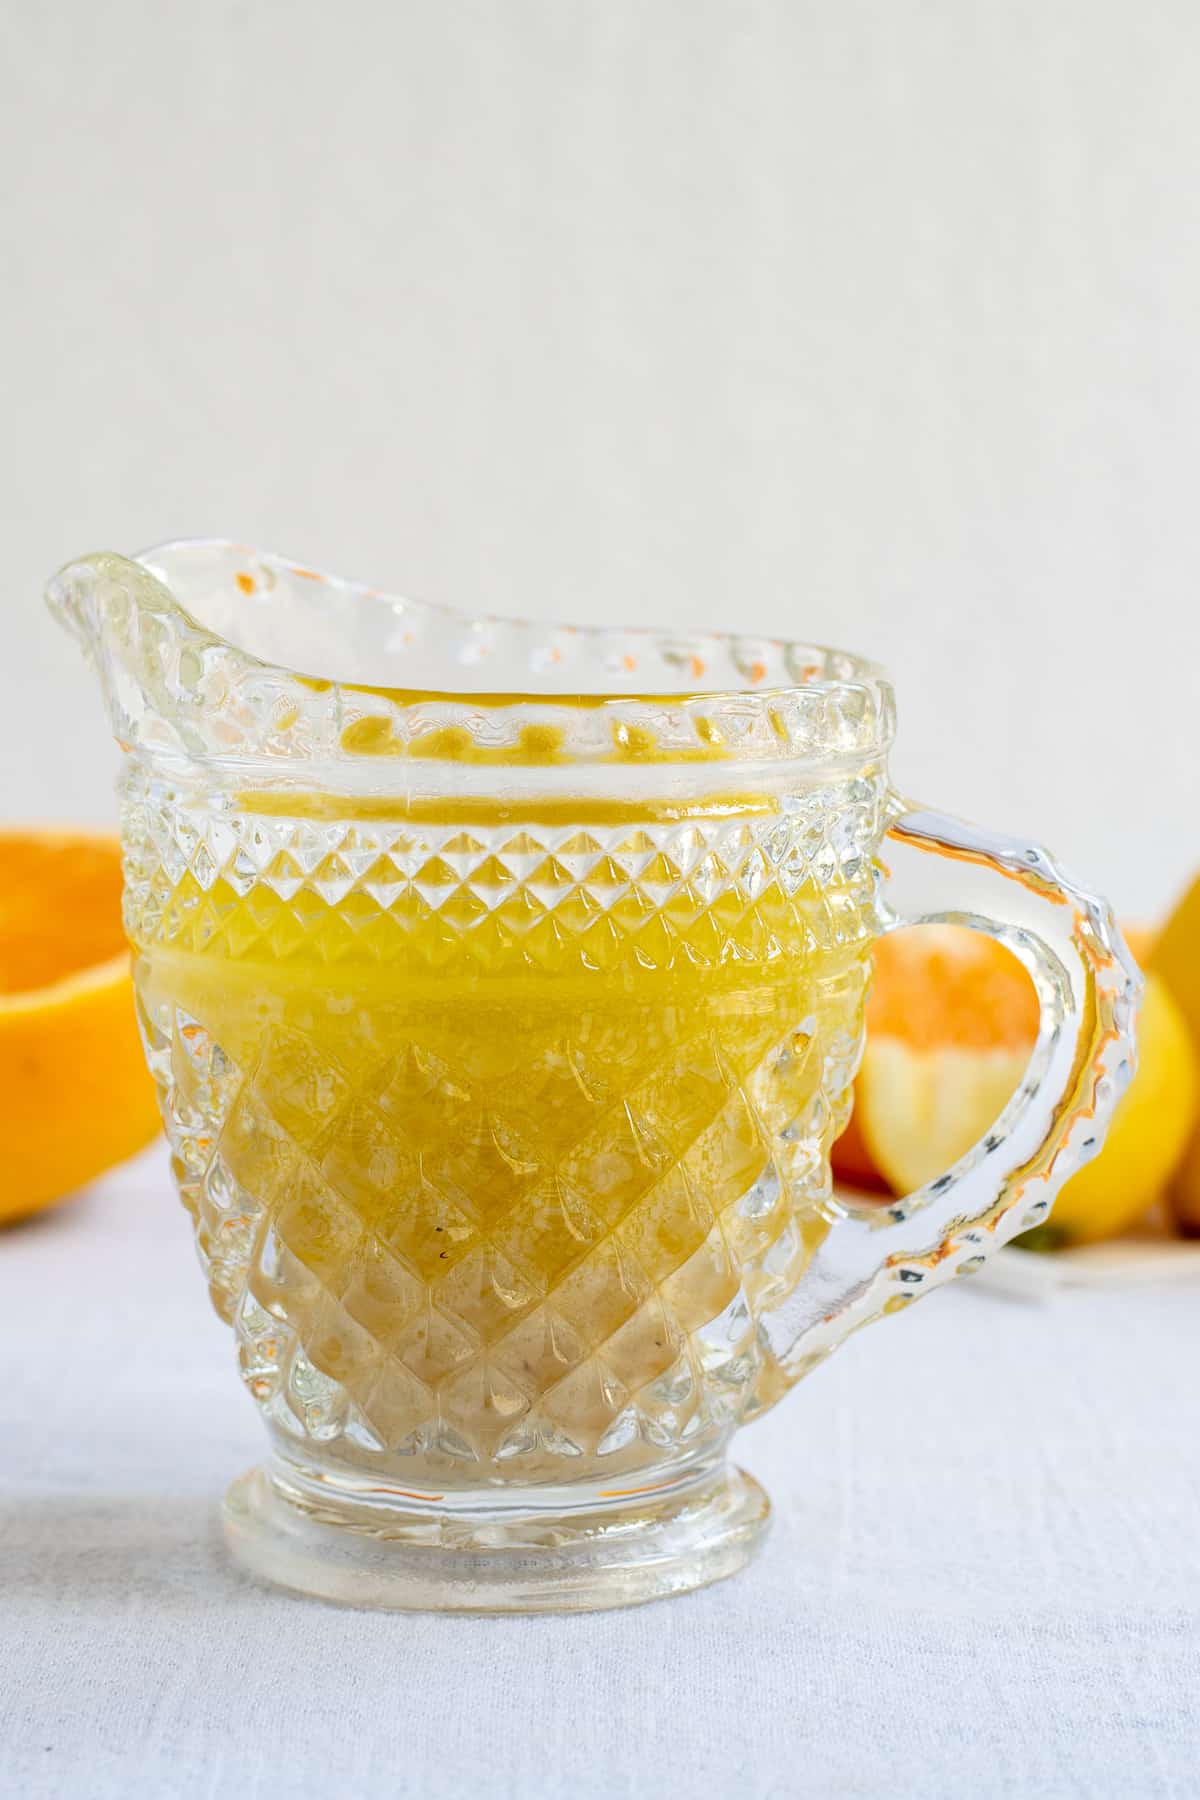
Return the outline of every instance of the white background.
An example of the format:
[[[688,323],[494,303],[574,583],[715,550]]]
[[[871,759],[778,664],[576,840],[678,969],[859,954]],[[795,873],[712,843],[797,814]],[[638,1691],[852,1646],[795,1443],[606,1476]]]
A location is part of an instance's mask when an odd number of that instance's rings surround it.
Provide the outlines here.
[[[740,625],[837,641],[887,661],[901,693],[897,778],[921,798],[1044,838],[1111,893],[1124,916],[1152,918],[1200,859],[1195,712],[1200,701],[1200,202],[1200,11],[1188,0],[513,0],[161,3],[8,0],[0,16],[2,653],[0,657],[0,804],[7,817],[109,817],[112,762],[90,682],[38,601],[43,578],[68,556],[101,546],[132,550],[174,534],[226,533],[435,600],[543,615]]]

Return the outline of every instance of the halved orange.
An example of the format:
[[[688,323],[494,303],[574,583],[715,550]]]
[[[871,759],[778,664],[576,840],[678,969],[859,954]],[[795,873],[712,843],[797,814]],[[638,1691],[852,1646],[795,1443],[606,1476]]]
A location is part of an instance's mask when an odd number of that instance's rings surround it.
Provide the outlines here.
[[[1038,1012],[1034,989],[1024,969],[1006,949],[977,933],[949,925],[920,927],[883,940],[876,952],[875,984],[869,1005],[867,1046],[855,1089],[857,1128],[847,1169],[840,1144],[835,1149],[835,1173],[854,1183],[853,1169],[877,1170],[891,1191],[906,1194],[946,1170],[989,1129],[1021,1079],[1037,1034]],[[1062,1187],[1049,1228],[1060,1242],[1086,1242],[1116,1234],[1135,1222],[1158,1197],[1180,1160],[1200,1097],[1200,1072],[1181,1012],[1152,964],[1138,1026],[1138,1072],[1116,1111],[1102,1152]],[[1130,947],[1143,962],[1149,949],[1149,934],[1127,931]]]
[[[149,1142],[159,1125],[153,1085],[145,1067],[135,1021],[129,951],[122,930],[120,850],[116,838],[77,829],[32,828],[0,830],[0,1223],[25,1215],[65,1198]]]
[[[1038,1030],[1038,1001],[1026,970],[1005,947],[977,931],[940,925],[913,928],[881,938],[875,947],[873,980],[867,1008],[867,1048],[855,1089],[855,1105],[850,1124],[832,1151],[835,1177],[852,1186],[902,1192],[921,1183],[897,1172],[892,1139],[916,1137],[935,1159],[961,1132],[964,1118],[967,1134],[960,1147],[967,1148],[1003,1107],[1022,1074]],[[891,1118],[879,1121],[867,1117],[881,1110],[901,1114],[902,1128],[897,1134]],[[901,1146],[900,1162],[909,1162]]]

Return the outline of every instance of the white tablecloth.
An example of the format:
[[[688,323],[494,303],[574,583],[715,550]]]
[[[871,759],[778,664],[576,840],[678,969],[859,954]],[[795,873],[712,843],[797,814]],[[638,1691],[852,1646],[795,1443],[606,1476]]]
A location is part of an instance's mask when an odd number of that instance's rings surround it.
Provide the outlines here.
[[[6,1797],[339,1797],[739,1795],[1019,1796],[1194,1795],[1200,1786],[1200,1294],[1194,1289],[1063,1295],[1040,1307],[958,1288],[862,1334],[740,1443],[741,1458],[773,1495],[776,1522],[761,1559],[740,1577],[694,1596],[604,1616],[489,1620],[344,1612],[252,1586],[225,1561],[214,1506],[229,1479],[260,1453],[259,1424],[234,1372],[230,1338],[208,1310],[183,1215],[156,1150],[63,1211],[0,1236],[0,1791]]]

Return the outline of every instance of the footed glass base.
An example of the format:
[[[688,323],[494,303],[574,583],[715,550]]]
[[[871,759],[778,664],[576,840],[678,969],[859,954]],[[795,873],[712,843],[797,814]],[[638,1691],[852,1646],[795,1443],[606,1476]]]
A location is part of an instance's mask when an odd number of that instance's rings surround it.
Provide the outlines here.
[[[250,1575],[285,1588],[340,1604],[396,1609],[486,1613],[580,1611],[625,1606],[698,1588],[736,1572],[755,1554],[769,1523],[769,1499],[752,1477],[723,1463],[650,1490],[585,1487],[429,1496],[309,1479],[291,1463],[276,1459],[237,1478],[222,1507],[225,1536],[235,1559]]]

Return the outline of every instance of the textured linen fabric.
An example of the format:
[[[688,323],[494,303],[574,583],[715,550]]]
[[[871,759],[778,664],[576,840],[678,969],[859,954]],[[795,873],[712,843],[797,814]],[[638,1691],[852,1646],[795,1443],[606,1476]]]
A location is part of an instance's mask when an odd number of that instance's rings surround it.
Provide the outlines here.
[[[570,1800],[665,1794],[1002,1796],[1195,1795],[1200,1773],[1200,1295],[1185,1287],[1063,1295],[1040,1306],[960,1287],[858,1336],[737,1445],[774,1500],[776,1524],[758,1561],[738,1578],[688,1598],[593,1617],[474,1619],[344,1611],[257,1587],[230,1568],[219,1540],[215,1505],[228,1480],[261,1453],[261,1429],[235,1374],[230,1334],[212,1317],[159,1149],[60,1212],[0,1236],[0,1426],[0,1794],[10,1796],[181,1797],[568,1796]]]

